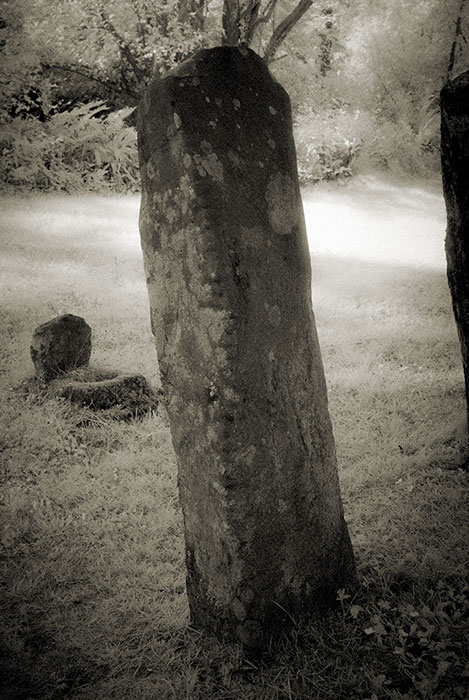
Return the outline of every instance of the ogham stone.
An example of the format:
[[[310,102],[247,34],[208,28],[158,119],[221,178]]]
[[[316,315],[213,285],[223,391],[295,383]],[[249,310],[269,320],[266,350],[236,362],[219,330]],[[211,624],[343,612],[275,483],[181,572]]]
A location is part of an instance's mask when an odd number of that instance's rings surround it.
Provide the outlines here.
[[[188,595],[193,625],[250,647],[260,648],[294,618],[319,610],[336,598],[338,588],[354,585],[354,562],[340,497],[333,437],[327,403],[325,380],[311,304],[311,269],[298,181],[289,99],[285,91],[271,76],[264,62],[252,50],[224,47],[203,51],[151,84],[139,108],[139,152],[142,181],[140,229],[155,340],[179,474],[180,498],[184,515]]]
[[[469,71],[446,83],[441,93],[441,149],[443,186],[447,216],[446,245],[447,273],[453,308],[462,354],[468,412],[469,414]]]
[[[30,352],[37,376],[46,381],[50,380],[58,375],[88,364],[91,353],[91,328],[82,317],[71,314],[66,314],[54,318],[36,328],[34,332],[30,348]]]

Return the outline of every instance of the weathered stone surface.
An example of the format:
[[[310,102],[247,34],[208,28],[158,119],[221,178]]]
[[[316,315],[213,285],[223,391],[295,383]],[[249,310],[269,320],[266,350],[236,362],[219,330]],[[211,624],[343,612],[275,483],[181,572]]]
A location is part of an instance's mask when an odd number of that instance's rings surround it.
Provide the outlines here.
[[[451,293],[453,307],[462,353],[468,411],[469,417],[469,70],[445,85],[441,93],[441,146],[443,186],[447,215],[446,248],[448,282]]]
[[[293,617],[314,611],[335,598],[337,589],[355,580],[354,563],[340,498],[333,437],[328,413],[325,381],[311,305],[311,270],[298,182],[288,95],[271,77],[264,62],[251,50],[226,47],[203,51],[151,85],[141,105],[139,117],[139,152],[143,187],[140,228],[155,339],[175,451],[178,460],[180,496],[184,515],[188,594],[193,624],[251,647],[260,647]]]
[[[135,374],[114,374],[114,376],[96,381],[87,381],[80,377],[65,376],[54,380],[52,387],[55,395],[66,398],[75,403],[97,410],[104,410],[117,407],[124,413],[141,413],[157,407],[159,401],[143,375]]]
[[[75,368],[88,364],[91,353],[91,328],[83,318],[71,314],[67,314],[52,319],[36,328],[33,335],[30,351],[37,375],[47,381],[61,373],[67,372]]]

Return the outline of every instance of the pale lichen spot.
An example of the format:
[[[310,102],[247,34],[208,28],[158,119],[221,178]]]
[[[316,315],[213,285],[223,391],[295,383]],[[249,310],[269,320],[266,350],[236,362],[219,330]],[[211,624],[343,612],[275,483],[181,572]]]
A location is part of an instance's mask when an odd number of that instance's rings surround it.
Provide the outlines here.
[[[257,452],[255,445],[250,445],[245,448],[237,455],[236,460],[237,462],[241,462],[246,465],[250,467],[252,466],[255,456]]]
[[[269,321],[272,325],[276,327],[280,325],[281,319],[281,313],[279,307],[276,305],[271,305],[265,301],[264,306],[267,313]],[[270,360],[270,355],[269,358]]]
[[[222,182],[224,175],[223,165],[215,153],[211,150],[212,148],[208,142],[202,142],[201,146],[205,144],[205,154],[194,153],[193,158],[196,164],[199,173],[203,178],[208,174],[217,182]]]
[[[273,106],[269,105],[269,111],[272,115],[276,115],[277,113],[277,111]]]
[[[275,141],[271,138],[268,139],[268,144],[273,151],[276,147]]]
[[[247,586],[239,593],[239,598],[240,598],[242,602],[248,605],[254,600],[254,592],[251,587]]]
[[[216,128],[218,124],[216,120],[213,120],[209,121],[209,126],[213,127],[211,128]]]
[[[175,125],[173,124],[171,124],[167,127],[166,132],[167,138],[170,139],[177,133],[177,129]]]
[[[146,168],[146,174],[148,178],[152,179],[156,176],[156,171],[150,159],[147,163]]]
[[[174,124],[178,130],[180,128],[182,123],[181,120],[181,119],[178,113],[174,112],[173,115]]]
[[[173,208],[169,208],[169,206],[166,210],[165,214],[167,219],[170,224],[172,224],[176,221],[177,217],[177,213],[175,209]]]
[[[231,150],[227,153],[229,159],[235,167],[239,166],[240,162],[240,158],[238,154]]]
[[[239,99],[235,98],[232,101],[232,103],[234,107],[235,110],[239,110],[241,106]]]
[[[212,153],[213,149],[211,143],[205,140],[202,140],[200,144],[200,148],[203,153],[207,154]]]
[[[191,181],[187,173],[180,178],[179,183],[179,187],[176,196],[180,203],[185,202],[188,207],[188,202],[189,202],[195,198],[195,192],[191,184]]]
[[[184,155],[183,162],[184,166],[187,170],[190,166],[192,161],[192,159],[189,153],[187,153]]]
[[[218,481],[214,480],[212,480],[211,484],[213,489],[218,493],[223,496],[227,495],[226,494],[226,490]]]
[[[258,164],[260,168],[264,168],[264,163],[262,161],[258,161]]]
[[[241,129],[241,126],[238,122],[236,125],[236,128]]]
[[[280,513],[285,513],[289,508],[290,507],[288,502],[283,499],[279,499],[278,502],[278,509]]]
[[[242,602],[242,601],[236,598],[232,601],[231,606],[232,610],[236,618],[241,622],[245,620],[247,616],[247,613],[245,607]]]
[[[206,96],[205,99],[206,102],[208,103],[212,102],[211,101],[209,96]]]
[[[279,172],[270,178],[265,195],[268,208],[268,216],[270,224],[276,233],[282,235],[290,235],[294,229],[299,225],[299,218],[300,214],[299,207],[300,204],[297,189],[293,180],[288,176]]]

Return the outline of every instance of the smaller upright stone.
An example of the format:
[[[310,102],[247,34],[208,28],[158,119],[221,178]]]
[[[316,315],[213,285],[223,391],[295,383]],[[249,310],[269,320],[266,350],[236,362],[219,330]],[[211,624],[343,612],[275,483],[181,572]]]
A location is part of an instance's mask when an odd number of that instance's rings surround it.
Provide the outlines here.
[[[33,335],[30,351],[32,360],[36,371],[36,375],[47,382],[58,375],[88,364],[91,353],[91,328],[82,317],[66,314],[52,319],[36,328]]]

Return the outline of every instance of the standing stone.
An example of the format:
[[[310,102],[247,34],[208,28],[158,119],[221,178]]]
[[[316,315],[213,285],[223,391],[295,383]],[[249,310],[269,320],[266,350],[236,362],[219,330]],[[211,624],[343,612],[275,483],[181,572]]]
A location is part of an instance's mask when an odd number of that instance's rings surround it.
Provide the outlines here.
[[[46,381],[48,381],[58,375],[88,364],[91,352],[91,328],[83,318],[71,314],[67,314],[52,319],[36,328],[33,335],[30,351],[37,375]]]
[[[311,305],[311,269],[297,175],[289,100],[285,91],[271,76],[264,62],[251,50],[226,47],[201,51],[161,79],[152,81],[139,110],[139,152],[143,188],[140,226],[154,334],[179,472],[180,497],[184,513],[188,595],[193,625],[252,647],[261,647],[287,624],[290,616],[303,616],[332,602],[338,589],[355,580],[354,562],[339,492],[334,443],[328,411],[324,375]]]
[[[448,282],[451,293],[453,307],[462,353],[468,411],[469,416],[469,70],[445,85],[441,93],[441,146],[443,187],[446,205],[447,217],[446,248]]]

